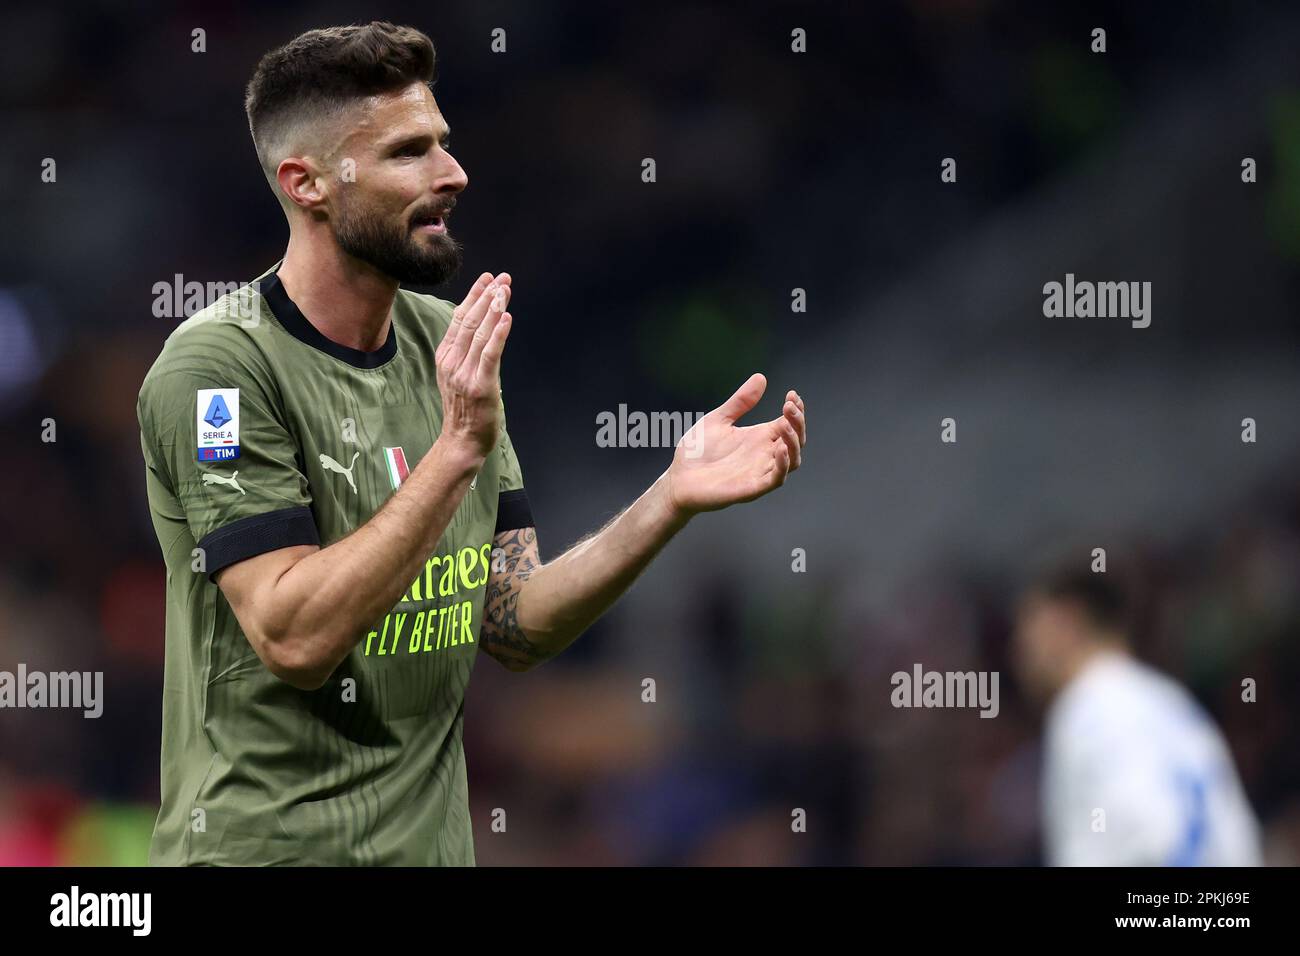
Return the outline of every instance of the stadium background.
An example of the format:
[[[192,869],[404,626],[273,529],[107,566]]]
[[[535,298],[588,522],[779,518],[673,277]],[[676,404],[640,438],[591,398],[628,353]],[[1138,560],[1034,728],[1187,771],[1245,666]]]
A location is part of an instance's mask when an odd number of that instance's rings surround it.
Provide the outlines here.
[[[799,387],[811,410],[805,468],[776,495],[693,523],[613,612],[559,659],[523,676],[481,659],[467,699],[466,747],[480,864],[1037,863],[1038,716],[1010,678],[1007,640],[1011,601],[1035,557],[1064,539],[1107,547],[1110,566],[1142,581],[1141,655],[1184,680],[1223,724],[1276,863],[1300,858],[1300,659],[1300,357],[1296,315],[1300,267],[1300,17],[1284,4],[1050,4],[964,0],[876,4],[644,5],[642,9],[502,2],[468,4],[30,4],[7,12],[0,56],[6,146],[0,156],[0,669],[104,670],[106,706],[99,721],[56,711],[0,711],[0,864],[142,862],[157,800],[163,568],[147,514],[133,405],[141,379],[175,320],[152,315],[155,282],[247,280],[278,259],[288,233],[254,161],[241,90],[259,54],[307,27],[384,17],[424,28],[439,49],[437,95],[470,180],[453,225],[467,252],[462,276],[507,269],[516,279],[504,393],[546,557],[611,517],[668,464],[666,450],[597,448],[595,417],[602,410],[706,410],[759,368],[772,384],[755,417],[773,417],[786,387]],[[888,675],[918,662],[930,669],[1002,671],[1002,712],[893,710]],[[1065,276],[1153,282],[1153,323],[1042,317],[1041,286]],[[958,158],[958,184],[940,184],[939,161]],[[942,417],[958,419],[958,444],[938,442]],[[1241,677],[1259,681],[1258,703],[1240,703]],[[1094,26],[1107,28],[1108,53],[1088,52]],[[789,52],[792,28],[808,30],[808,54]],[[1243,156],[1258,159],[1259,183],[1241,183]],[[790,833],[793,807],[808,810],[808,833]],[[657,159],[658,183],[639,181],[644,156]],[[1240,442],[1245,416],[1259,421],[1259,442]],[[790,312],[792,288],[807,289],[808,312]],[[40,182],[42,158],[57,159],[57,183]],[[507,29],[508,53],[489,50],[494,27]],[[642,678],[656,679],[658,703],[641,703]],[[489,830],[494,807],[507,809],[507,834]],[[806,549],[807,573],[791,573],[791,549]],[[190,52],[192,29],[206,30],[207,52]],[[57,421],[57,443],[39,440],[44,418]]]

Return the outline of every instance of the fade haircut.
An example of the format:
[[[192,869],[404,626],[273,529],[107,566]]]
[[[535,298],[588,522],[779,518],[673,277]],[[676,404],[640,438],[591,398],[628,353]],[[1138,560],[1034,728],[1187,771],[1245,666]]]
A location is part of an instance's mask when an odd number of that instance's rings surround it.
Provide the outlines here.
[[[417,82],[432,86],[436,54],[430,37],[414,28],[378,21],[365,25],[352,25],[310,30],[262,56],[246,89],[245,107],[255,148],[266,178],[282,203],[286,202],[277,185],[276,174],[279,163],[301,143],[343,115],[358,100],[378,94],[399,91]]]

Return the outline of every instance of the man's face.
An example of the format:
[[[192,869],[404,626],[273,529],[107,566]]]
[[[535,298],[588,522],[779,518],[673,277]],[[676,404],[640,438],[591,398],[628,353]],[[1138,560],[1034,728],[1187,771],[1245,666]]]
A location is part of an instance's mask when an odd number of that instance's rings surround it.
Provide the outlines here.
[[[332,184],[331,214],[338,243],[346,253],[371,265],[402,284],[437,285],[452,277],[461,265],[461,246],[450,234],[446,221],[459,193],[467,186],[467,175],[443,145],[450,132],[429,89],[418,82],[401,92],[370,97],[358,112],[359,119],[346,136],[335,156],[341,172]],[[343,159],[355,160],[355,181],[348,181]]]
[[[1078,647],[1084,639],[1085,622],[1081,610],[1069,602],[1053,600],[1041,594],[1030,594],[1022,601],[1018,610],[1013,640],[1014,665],[1019,679],[1032,696],[1041,700],[1050,699],[1059,689],[1068,671],[1068,661],[1074,648]]]

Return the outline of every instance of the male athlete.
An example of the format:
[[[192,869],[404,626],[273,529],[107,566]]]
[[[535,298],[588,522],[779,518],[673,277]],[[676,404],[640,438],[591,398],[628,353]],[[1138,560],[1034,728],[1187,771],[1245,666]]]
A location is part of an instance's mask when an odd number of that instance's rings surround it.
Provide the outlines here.
[[[1133,659],[1127,645],[1125,595],[1107,576],[1084,568],[1057,571],[1033,587],[1021,602],[1015,639],[1016,665],[1029,691],[1050,704],[1047,716],[1042,812],[1047,862],[1059,866],[1181,866],[1260,865],[1259,830],[1222,734],[1187,691],[1171,679]]]
[[[746,428],[735,423],[761,399],[766,381],[757,373],[683,438],[668,470],[617,519],[555,560],[542,563],[519,462],[506,429],[498,370],[511,326],[509,274],[482,274],[459,305],[400,288],[447,281],[461,262],[447,219],[468,179],[446,148],[449,130],[431,92],[435,53],[428,37],[414,29],[376,23],[308,32],[262,58],[247,89],[246,106],[258,159],[290,223],[285,257],[251,283],[190,317],[171,334],[141,388],[138,409],[152,518],[168,566],[161,807],[150,854],[153,864],[473,865],[474,857],[462,739],[464,691],[480,648],[511,670],[524,671],[560,653],[613,603],[692,515],[755,499],[781,485],[799,464],[806,433],[803,400],[790,391],[780,418]]]

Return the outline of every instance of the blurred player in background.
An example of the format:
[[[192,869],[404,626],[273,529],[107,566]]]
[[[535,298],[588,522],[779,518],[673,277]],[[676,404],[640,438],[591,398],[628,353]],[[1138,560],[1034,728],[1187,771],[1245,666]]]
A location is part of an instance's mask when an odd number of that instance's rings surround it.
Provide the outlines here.
[[[1137,661],[1129,651],[1126,594],[1107,574],[1083,569],[1059,571],[1031,587],[1020,603],[1014,641],[1015,667],[1030,694],[1047,704],[1042,805],[1046,861],[1051,865],[1215,866],[1260,864],[1259,831],[1222,734],[1188,691],[1168,677]]]

